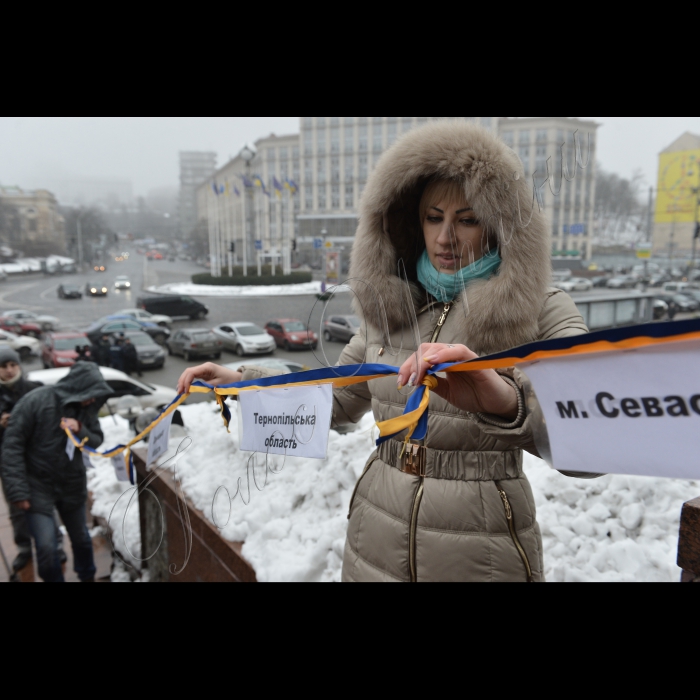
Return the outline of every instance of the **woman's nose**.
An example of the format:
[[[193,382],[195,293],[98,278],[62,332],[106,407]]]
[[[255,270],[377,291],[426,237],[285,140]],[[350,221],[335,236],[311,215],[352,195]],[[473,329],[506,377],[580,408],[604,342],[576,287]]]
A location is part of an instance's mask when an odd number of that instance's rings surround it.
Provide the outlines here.
[[[442,246],[447,247],[454,245],[455,239],[455,233],[453,224],[450,222],[445,222],[440,231],[440,233],[437,239],[437,243]]]

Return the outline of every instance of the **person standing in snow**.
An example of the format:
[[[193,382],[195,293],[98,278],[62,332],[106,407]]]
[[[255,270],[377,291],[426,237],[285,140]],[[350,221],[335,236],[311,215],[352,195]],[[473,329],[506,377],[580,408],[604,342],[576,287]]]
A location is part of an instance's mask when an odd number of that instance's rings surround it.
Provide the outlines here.
[[[139,377],[143,377],[140,367],[137,349],[133,344],[130,338],[126,337],[121,349],[122,360],[125,373],[130,376],[134,373],[137,373]]]
[[[334,426],[357,424],[371,409],[379,423],[402,415],[414,387],[422,385],[427,370],[437,364],[464,361],[539,340],[580,335],[588,330],[571,297],[551,287],[551,245],[547,221],[535,206],[529,177],[516,154],[492,133],[475,125],[459,121],[434,123],[408,133],[381,158],[364,192],[351,266],[356,313],[364,318],[362,329],[344,351],[338,365],[391,364],[399,368],[399,380],[387,378],[334,390]],[[543,546],[531,487],[523,471],[523,450],[537,455],[533,434],[542,422],[535,403],[526,404],[526,378],[516,369],[445,375],[431,393],[427,440],[405,442],[405,434],[382,444],[370,458],[352,499],[343,570],[344,582],[544,582]],[[177,391],[186,392],[197,378],[216,385],[271,376],[269,371],[249,367],[238,373],[209,364],[184,372]]]
[[[0,450],[14,408],[23,396],[42,386],[40,383],[31,382],[24,378],[19,357],[16,352],[9,348],[3,346],[0,350]],[[18,553],[12,567],[15,575],[26,568],[32,562],[32,545],[31,536],[25,512],[17,508],[7,499],[9,506],[14,538]]]
[[[55,386],[36,389],[19,401],[11,417],[4,437],[0,469],[7,497],[14,506],[25,513],[35,543],[40,577],[46,582],[64,582],[53,513],[57,509],[70,537],[74,558],[75,570],[81,582],[93,582],[96,574],[92,544],[86,521],[87,487],[86,471],[81,451],[76,449],[72,458],[68,456],[66,429],[71,430],[78,441],[87,440],[87,445],[96,449],[103,443],[103,436],[98,417],[99,410],[113,392],[103,379],[99,369],[94,363],[79,362],[72,367],[69,374]]]

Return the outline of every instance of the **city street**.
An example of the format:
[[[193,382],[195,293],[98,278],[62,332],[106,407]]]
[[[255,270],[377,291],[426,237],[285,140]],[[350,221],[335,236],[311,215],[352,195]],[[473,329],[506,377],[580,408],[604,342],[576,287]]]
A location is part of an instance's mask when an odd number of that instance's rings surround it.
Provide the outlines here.
[[[107,272],[53,277],[38,275],[34,278],[7,281],[0,286],[0,312],[19,309],[56,316],[62,321],[62,331],[82,330],[102,317],[135,307],[137,299],[143,295],[142,286],[190,281],[193,274],[201,273],[203,269],[190,262],[147,262],[133,252],[125,263],[107,262]],[[239,322],[252,322],[263,326],[272,318],[297,318],[306,322],[311,321],[311,328],[318,333],[324,304],[317,303],[313,296],[227,299],[198,297],[210,310],[209,317],[203,321],[176,321],[172,331],[185,328],[210,328],[224,323]],[[186,367],[201,364],[202,360],[189,363],[178,357],[168,357],[165,369],[144,371],[144,381],[174,388],[179,377]],[[60,284],[84,286],[89,282],[107,286],[110,290],[108,298],[84,298],[80,301],[60,300],[57,295],[57,289]],[[323,366],[323,351],[320,344],[315,354],[310,351],[295,351],[288,353],[280,348],[273,357],[289,359],[315,369]],[[328,307],[325,315],[351,313],[351,295],[337,295]],[[329,365],[337,362],[344,347],[343,343],[328,343],[324,346]],[[132,283],[132,291],[114,291],[115,277],[128,275]],[[33,358],[25,365],[28,371],[43,369],[40,358]],[[240,360],[232,353],[224,353],[221,363],[236,363]],[[252,357],[242,361],[251,364],[256,360]]]

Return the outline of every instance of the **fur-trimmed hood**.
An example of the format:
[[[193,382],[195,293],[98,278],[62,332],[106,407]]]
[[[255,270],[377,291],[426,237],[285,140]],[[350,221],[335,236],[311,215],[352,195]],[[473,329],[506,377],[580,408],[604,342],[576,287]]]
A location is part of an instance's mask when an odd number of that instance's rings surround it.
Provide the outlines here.
[[[462,297],[467,312],[464,318],[464,337],[471,349],[480,354],[499,351],[535,340],[538,336],[538,322],[551,280],[550,240],[546,222],[534,200],[532,183],[515,153],[486,129],[462,121],[444,121],[430,124],[409,133],[383,155],[368,183],[360,206],[360,221],[353,250],[350,274],[355,295],[355,310],[370,325],[382,332],[384,312],[391,332],[410,326],[414,311],[428,303],[427,294],[417,282],[416,264],[425,247],[419,216],[419,204],[426,185],[435,178],[456,179],[463,183],[467,200],[489,235],[497,237],[503,262],[499,274],[490,280],[472,283]],[[402,279],[404,266],[409,285]]]

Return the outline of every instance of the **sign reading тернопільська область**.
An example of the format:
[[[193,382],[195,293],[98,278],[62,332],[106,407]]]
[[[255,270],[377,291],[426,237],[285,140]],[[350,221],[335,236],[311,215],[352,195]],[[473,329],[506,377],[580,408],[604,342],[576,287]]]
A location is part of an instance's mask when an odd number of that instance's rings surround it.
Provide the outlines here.
[[[546,420],[553,466],[562,471],[622,474],[689,479],[700,479],[700,375],[698,369],[700,341],[673,343],[663,348],[653,347],[595,356],[568,357],[520,366],[531,381]]]
[[[314,459],[325,459],[327,454],[333,404],[333,387],[327,384],[303,387],[272,389],[245,392],[239,395],[239,433],[241,449],[248,452]]]

